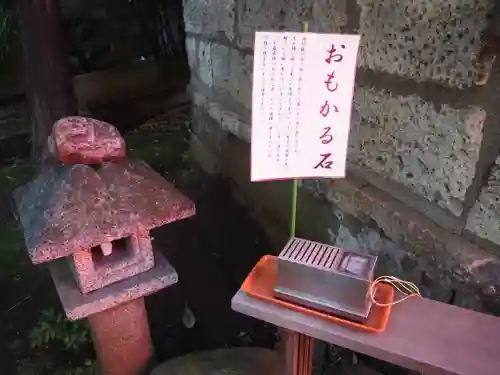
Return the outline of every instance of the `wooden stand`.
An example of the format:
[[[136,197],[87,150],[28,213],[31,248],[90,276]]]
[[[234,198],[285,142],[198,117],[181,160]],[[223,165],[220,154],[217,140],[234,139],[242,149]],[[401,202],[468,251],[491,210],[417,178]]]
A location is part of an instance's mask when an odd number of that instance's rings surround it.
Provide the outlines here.
[[[423,298],[413,298],[394,306],[387,329],[381,333],[364,332],[344,325],[333,323],[319,317],[310,316],[249,296],[240,290],[233,298],[231,306],[234,310],[294,332],[320,340],[386,361],[409,369],[429,374],[451,375],[478,374],[497,374],[500,367],[500,359],[498,348],[500,344],[500,319],[496,317]],[[285,345],[292,354],[293,338],[292,343]],[[291,366],[287,371],[287,375],[295,374]],[[287,364],[296,363],[289,360]]]

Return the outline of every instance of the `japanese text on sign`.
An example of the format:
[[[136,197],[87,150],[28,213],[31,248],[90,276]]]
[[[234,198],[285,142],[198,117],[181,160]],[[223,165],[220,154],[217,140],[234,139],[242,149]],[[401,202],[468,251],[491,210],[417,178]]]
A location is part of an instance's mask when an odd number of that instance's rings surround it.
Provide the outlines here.
[[[322,177],[344,177],[356,63],[359,40],[359,35],[346,35],[280,32],[257,32],[255,39],[252,126],[252,151],[251,180],[256,181],[293,178]]]

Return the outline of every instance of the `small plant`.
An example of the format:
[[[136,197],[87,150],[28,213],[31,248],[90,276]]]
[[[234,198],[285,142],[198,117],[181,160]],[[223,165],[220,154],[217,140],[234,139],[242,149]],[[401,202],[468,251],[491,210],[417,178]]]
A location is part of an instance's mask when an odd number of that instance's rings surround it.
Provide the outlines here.
[[[15,32],[14,21],[14,11],[11,4],[6,5],[3,2],[0,6],[0,60],[3,59],[4,55],[8,52],[9,48],[9,43],[11,34]]]
[[[181,159],[183,164],[188,164],[191,160],[191,155],[188,149],[181,154]]]
[[[67,350],[77,351],[90,344],[90,333],[86,324],[80,321],[74,322],[69,321],[63,313],[58,313],[51,309],[41,311],[41,316],[36,326],[30,331],[30,343],[33,348],[37,348],[48,345],[50,342],[57,341],[63,344]]]
[[[97,363],[96,362],[89,359],[87,359],[83,365],[72,369],[66,369],[58,371],[55,375],[99,375]]]

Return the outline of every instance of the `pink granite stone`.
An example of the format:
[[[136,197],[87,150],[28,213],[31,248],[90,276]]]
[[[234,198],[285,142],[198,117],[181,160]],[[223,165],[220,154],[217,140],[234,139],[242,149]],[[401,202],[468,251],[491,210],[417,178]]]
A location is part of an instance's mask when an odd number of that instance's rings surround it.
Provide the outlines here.
[[[144,298],[140,298],[123,304],[112,309],[89,316],[89,320],[92,331],[93,340],[102,373],[108,375],[147,375],[154,359],[154,352],[151,340]]]
[[[107,161],[120,160],[125,157],[126,149],[125,142],[116,127],[108,123],[100,121],[95,119],[77,116],[62,118],[53,125],[52,136],[54,145],[53,152],[55,152],[58,159],[64,164],[100,164]]]
[[[137,233],[109,243],[110,247],[110,253],[106,255],[99,246],[92,249],[85,249],[79,250],[73,253],[73,257],[67,259],[72,260],[71,265],[81,291],[87,293],[148,270],[154,266],[154,257],[149,232],[137,232]]]
[[[44,169],[34,181],[15,191],[15,198],[20,220],[24,231],[25,240],[31,260],[34,264],[48,261],[69,255],[75,252],[96,247],[134,234],[138,232],[144,233],[156,227],[194,215],[195,211],[194,203],[177,190],[174,186],[144,163],[140,162],[125,161],[118,163],[107,162],[97,170],[85,165],[56,166]]]
[[[72,320],[76,320],[88,317],[91,315],[105,311],[134,300],[154,293],[174,284],[178,281],[178,277],[177,273],[170,263],[160,253],[156,252],[154,267],[149,270],[106,286],[86,294],[82,294],[68,263],[65,259],[58,259],[49,263],[50,271],[60,299],[68,319]]]
[[[105,163],[99,173],[108,190],[113,191],[115,197],[121,197],[117,202],[118,211],[130,211],[130,206],[134,207],[134,211],[129,214],[136,218],[141,230],[148,230],[195,215],[195,208],[194,203],[145,163],[127,160],[121,163]]]

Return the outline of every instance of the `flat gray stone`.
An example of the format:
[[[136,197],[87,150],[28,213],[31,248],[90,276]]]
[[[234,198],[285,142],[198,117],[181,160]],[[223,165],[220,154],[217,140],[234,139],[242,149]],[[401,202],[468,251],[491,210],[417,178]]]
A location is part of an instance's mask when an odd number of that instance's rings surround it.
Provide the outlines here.
[[[329,33],[342,32],[346,25],[347,21],[345,0],[276,0],[272,1],[256,0],[243,0],[238,2],[239,7],[238,18],[236,25],[236,41],[241,47],[254,49],[254,36],[256,31],[276,31],[280,30],[293,31],[301,31],[301,21],[309,21],[309,32],[320,32]]]
[[[476,234],[480,237],[488,240],[500,246],[500,157],[497,157],[494,165],[491,170],[487,183],[483,188],[477,200],[471,210],[468,217],[466,228]]]
[[[198,67],[197,60],[198,62],[198,52],[197,48],[198,48],[196,39],[191,37],[186,37],[186,50],[188,59],[188,63],[190,68],[192,71],[196,71]]]
[[[220,129],[226,132],[228,132],[245,141],[250,143],[251,132],[250,125],[238,114],[226,107],[218,101],[210,99],[200,93],[194,92],[193,95],[193,102],[195,106],[203,108],[214,121],[220,125]]]
[[[422,0],[410,1],[388,0],[357,0],[361,7],[359,32],[362,36],[359,57],[360,66],[374,70],[383,71],[419,81],[433,80],[457,87],[465,87],[472,86],[479,75],[475,62],[481,48],[481,35],[487,24],[487,16],[493,3],[488,0]]]
[[[240,347],[242,348],[219,349],[211,351],[205,351],[190,354],[170,360],[158,366],[150,375],[274,375],[279,373],[278,368],[279,365],[277,353],[268,349]]]
[[[482,129],[487,113],[481,108],[473,106],[459,109],[446,105],[438,107],[416,95],[405,96],[395,95],[390,92],[364,87],[357,87],[355,92],[353,117],[349,141],[348,160],[358,166],[370,170],[385,178],[400,183],[426,199],[448,210],[456,216],[460,216],[462,212],[462,204],[467,190],[473,180],[482,140]]]
[[[232,96],[237,102],[243,105],[248,109],[251,109],[252,101],[253,71],[253,56],[239,52],[239,51],[232,49],[229,56],[229,67],[230,71],[229,80],[229,90],[228,94]]]
[[[185,28],[187,32],[212,35],[221,32],[231,41],[234,37],[235,14],[236,0],[184,0],[183,4]]]

